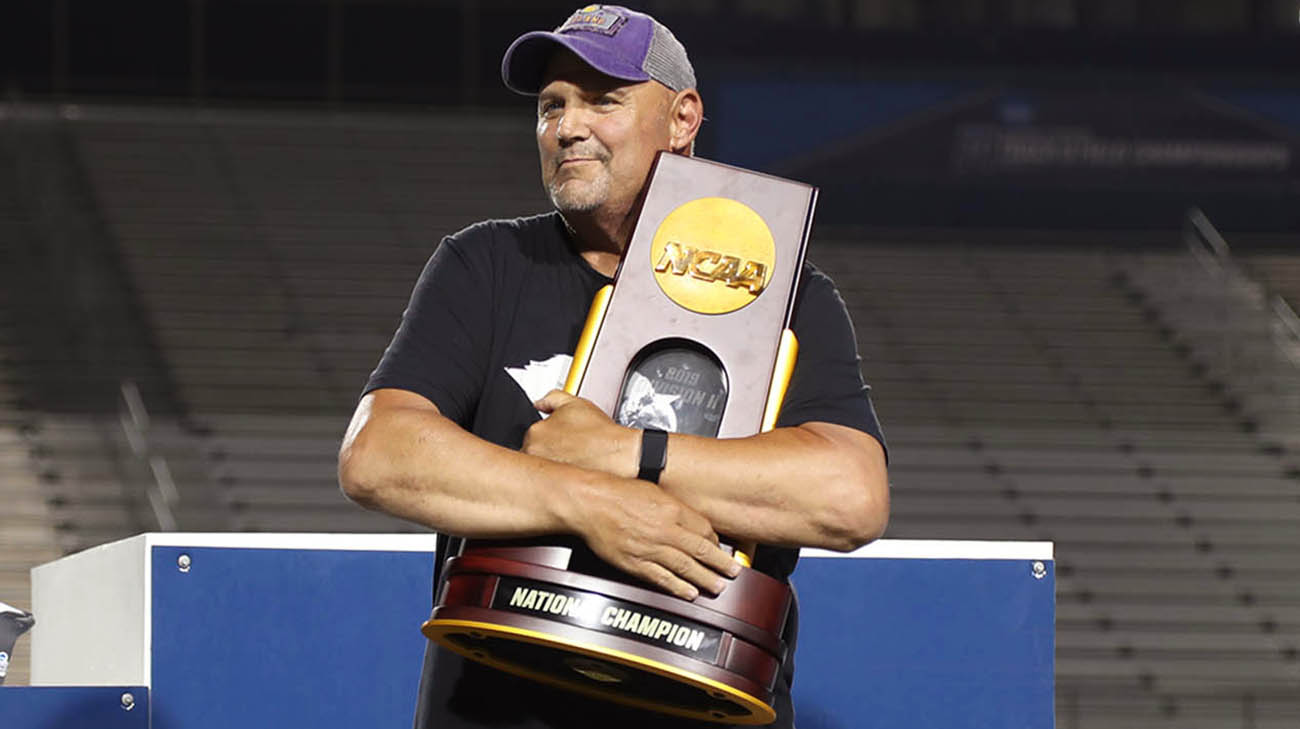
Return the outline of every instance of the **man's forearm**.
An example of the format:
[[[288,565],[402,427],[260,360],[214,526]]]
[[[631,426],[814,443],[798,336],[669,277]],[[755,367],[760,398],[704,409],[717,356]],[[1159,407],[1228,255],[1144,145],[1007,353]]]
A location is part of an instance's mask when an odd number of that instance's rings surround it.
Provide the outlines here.
[[[466,537],[517,537],[571,531],[566,512],[569,496],[566,485],[588,476],[579,468],[544,461],[490,443],[469,434],[432,408],[385,406],[381,417],[375,417],[373,400],[362,403],[344,441],[339,464],[340,483],[345,493],[360,504],[443,532]]]
[[[710,519],[714,529],[737,540],[795,546],[816,546],[847,551],[881,536],[888,518],[889,499],[883,448],[875,438],[855,429],[816,421],[744,438],[718,439],[671,433],[666,468],[660,478],[661,487]],[[524,452],[625,477],[636,476],[641,431],[617,425],[590,402],[555,390],[537,404],[551,417],[532,426],[525,439]]]
[[[680,434],[670,435],[666,467],[659,485],[708,517],[718,533],[738,539],[770,544],[850,550],[881,536],[888,520],[889,498],[883,451],[873,437],[839,426],[813,422],[802,426],[783,428],[746,438],[716,439]]]

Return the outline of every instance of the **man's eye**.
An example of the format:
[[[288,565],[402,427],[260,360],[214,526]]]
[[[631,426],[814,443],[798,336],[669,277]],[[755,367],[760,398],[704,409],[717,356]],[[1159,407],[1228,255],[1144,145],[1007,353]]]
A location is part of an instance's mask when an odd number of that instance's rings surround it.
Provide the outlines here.
[[[608,95],[599,97],[597,104],[604,106],[614,105],[619,102],[615,97]]]
[[[562,105],[554,101],[548,101],[539,105],[539,115],[546,116],[553,114],[563,107]]]

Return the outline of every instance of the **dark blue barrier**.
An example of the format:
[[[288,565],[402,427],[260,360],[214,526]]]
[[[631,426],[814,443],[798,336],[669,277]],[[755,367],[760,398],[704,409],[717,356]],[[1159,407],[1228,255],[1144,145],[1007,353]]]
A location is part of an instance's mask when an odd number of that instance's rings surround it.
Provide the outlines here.
[[[230,535],[148,534],[74,555],[34,570],[33,607],[39,621],[32,634],[32,682],[143,685],[150,692],[135,691],[137,707],[127,713],[118,704],[124,689],[0,689],[5,729],[79,729],[83,724],[59,723],[72,710],[105,719],[94,727],[144,727],[137,719],[149,713],[152,729],[226,729],[230,727],[311,727],[315,729],[410,726],[425,641],[417,629],[429,613],[434,539],[424,535]],[[1002,542],[914,542],[883,540],[847,557],[807,549],[794,578],[802,607],[794,699],[801,729],[858,729],[880,727],[1050,729],[1053,725],[1054,578],[1050,544]]]

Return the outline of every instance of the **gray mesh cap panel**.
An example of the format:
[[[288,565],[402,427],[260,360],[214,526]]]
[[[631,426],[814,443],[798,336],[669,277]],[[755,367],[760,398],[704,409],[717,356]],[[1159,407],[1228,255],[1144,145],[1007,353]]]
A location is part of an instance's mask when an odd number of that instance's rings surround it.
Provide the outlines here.
[[[696,87],[696,78],[685,49],[668,28],[654,20],[652,38],[642,68],[646,73],[675,92]]]

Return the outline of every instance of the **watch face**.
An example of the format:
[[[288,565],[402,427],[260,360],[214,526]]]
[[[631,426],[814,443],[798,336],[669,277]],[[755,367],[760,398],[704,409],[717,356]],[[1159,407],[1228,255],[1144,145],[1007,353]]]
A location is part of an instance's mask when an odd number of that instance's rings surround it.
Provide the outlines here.
[[[701,346],[690,342],[655,343],[635,360],[625,377],[615,416],[616,422],[629,427],[647,428],[712,437],[717,435],[727,400],[728,388],[726,374],[719,362]]]

